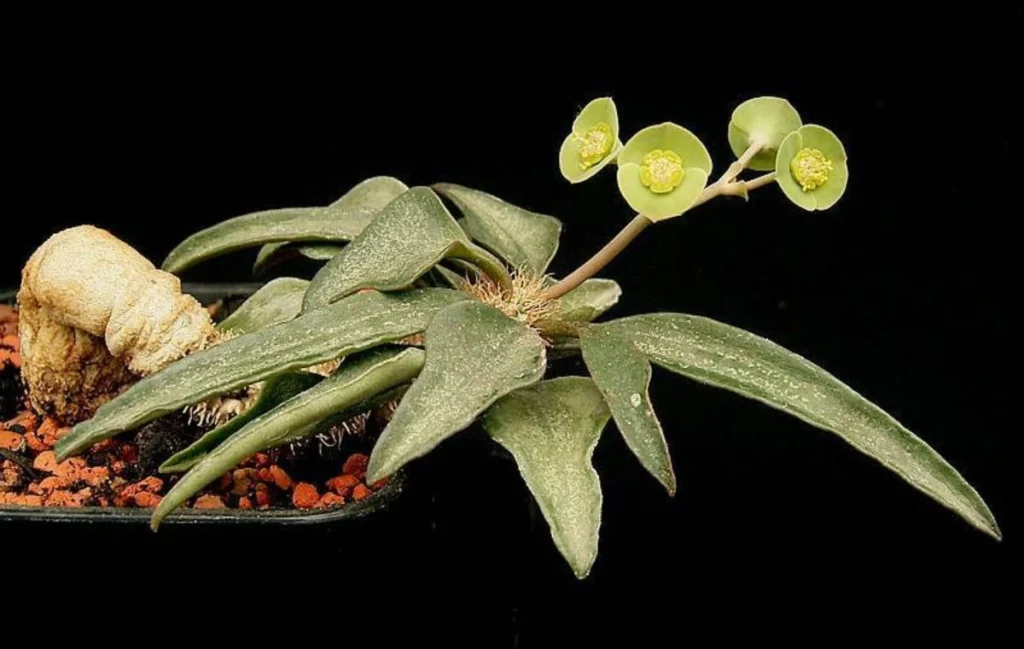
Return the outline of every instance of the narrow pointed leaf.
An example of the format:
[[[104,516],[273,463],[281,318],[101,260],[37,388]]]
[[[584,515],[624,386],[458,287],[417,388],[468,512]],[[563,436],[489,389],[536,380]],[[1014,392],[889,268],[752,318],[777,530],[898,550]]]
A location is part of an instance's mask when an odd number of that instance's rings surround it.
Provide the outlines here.
[[[291,321],[226,341],[177,361],[159,372],[143,379],[100,408],[93,418],[79,424],[57,444],[57,452],[62,459],[84,450],[94,443],[140,426],[164,414],[282,373],[307,367],[422,332],[438,311],[451,304],[466,299],[464,295],[448,289],[420,289],[395,294],[367,293],[353,296],[322,310],[301,316]]]
[[[592,328],[632,341],[634,348],[660,366],[698,381],[729,390],[793,415],[812,425],[834,433],[863,453],[875,459],[916,488],[959,515],[976,528],[998,539],[1000,532],[994,517],[980,496],[949,463],[923,441],[886,413],[818,366],[770,341],[743,330],[702,317],[665,313],[640,316],[613,321]]]
[[[252,295],[235,311],[216,326],[219,331],[240,334],[249,333],[291,320],[299,315],[304,295],[309,283],[305,280],[294,278],[278,278],[269,282]]]
[[[205,260],[241,249],[277,242],[302,241],[341,242],[353,240],[380,210],[408,188],[402,183],[392,177],[374,177],[359,184],[337,201],[326,207],[287,208],[256,212],[232,218],[192,235],[176,247],[163,262],[163,269],[168,272],[179,273]]]
[[[491,307],[475,301],[466,301],[443,309],[432,321],[425,335],[427,362],[420,376],[406,394],[372,452],[367,477],[372,482],[392,474],[408,462],[427,453],[445,439],[469,426],[479,415],[498,399],[515,389],[537,382],[543,375],[546,363],[544,342],[536,333],[524,324],[510,319]]]
[[[425,353],[415,348],[376,350],[351,359],[330,377],[253,419],[202,458],[162,499],[152,517],[151,526],[155,530],[166,516],[193,495],[252,454],[302,438],[323,421],[413,379],[423,366]]]
[[[464,215],[464,220],[460,223],[471,237],[496,253],[515,268],[526,268],[537,275],[546,270],[557,250],[562,226],[559,220],[550,216],[525,210],[490,194],[455,184],[437,184],[434,188],[453,201]]]
[[[543,382],[511,393],[494,404],[482,417],[483,428],[514,456],[521,475],[535,498],[550,528],[554,542],[579,579],[586,577],[597,557],[602,498],[599,477],[592,465],[591,458],[610,414],[601,394],[591,380],[581,377],[566,377]]]
[[[266,244],[261,248],[253,265],[253,273],[258,274],[279,263],[297,255],[313,261],[328,261],[340,252],[344,246],[336,244],[299,244],[289,241],[283,242]]]
[[[267,380],[254,404],[238,416],[206,433],[188,447],[171,456],[159,467],[159,471],[165,473],[179,473],[187,470],[200,461],[215,448],[252,420],[298,394],[314,386],[322,380],[321,376],[306,372],[290,372]]]
[[[598,325],[584,328],[580,333],[580,343],[585,364],[608,405],[618,428],[627,445],[647,471],[657,479],[672,496],[676,490],[676,478],[662,427],[655,413],[649,397],[649,387],[652,371],[650,363],[628,340]]]
[[[318,272],[307,291],[304,307],[305,311],[321,308],[358,290],[369,288],[385,291],[405,288],[443,259],[450,257],[466,259],[481,267],[486,273],[501,283],[508,285],[508,275],[500,261],[471,242],[433,191],[424,186],[411,189],[388,205],[364,230],[361,234]]]

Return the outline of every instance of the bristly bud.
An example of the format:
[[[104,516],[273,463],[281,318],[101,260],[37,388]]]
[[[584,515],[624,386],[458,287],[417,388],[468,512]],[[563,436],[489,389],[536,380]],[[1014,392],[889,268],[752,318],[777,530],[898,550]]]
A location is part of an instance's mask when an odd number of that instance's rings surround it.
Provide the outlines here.
[[[512,284],[510,290],[506,290],[485,275],[480,275],[471,280],[464,280],[461,289],[475,299],[496,309],[511,318],[533,327],[541,321],[551,319],[557,315],[559,308],[558,300],[545,299],[543,295],[548,285],[547,276],[534,274],[524,268],[520,268],[512,273]]]
[[[304,371],[322,376],[326,378],[332,375],[341,365],[344,359],[342,358],[329,360],[309,367],[304,369]]]

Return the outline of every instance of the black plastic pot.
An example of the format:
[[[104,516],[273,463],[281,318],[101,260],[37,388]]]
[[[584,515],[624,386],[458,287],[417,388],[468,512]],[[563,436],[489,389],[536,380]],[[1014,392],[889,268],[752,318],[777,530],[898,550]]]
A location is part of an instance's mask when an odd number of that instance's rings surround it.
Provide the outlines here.
[[[386,485],[364,500],[348,504],[339,508],[312,512],[286,509],[260,511],[231,509],[211,510],[180,509],[166,518],[163,526],[227,525],[232,526],[336,526],[357,520],[391,507],[402,493],[405,481],[404,474],[398,473]],[[152,512],[146,509],[85,507],[76,509],[39,507],[27,507],[0,505],[0,522],[21,521],[47,523],[123,524],[148,525]],[[243,298],[258,289],[262,284],[193,284],[185,283],[182,289],[205,304],[222,299]],[[0,304],[11,304],[16,296],[16,289],[0,290]]]

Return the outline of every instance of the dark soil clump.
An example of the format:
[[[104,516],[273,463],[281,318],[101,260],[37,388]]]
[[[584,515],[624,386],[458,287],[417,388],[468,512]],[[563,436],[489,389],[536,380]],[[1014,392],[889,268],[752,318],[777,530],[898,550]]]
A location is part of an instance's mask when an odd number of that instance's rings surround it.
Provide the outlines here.
[[[139,479],[146,475],[156,474],[161,463],[172,455],[186,448],[210,429],[208,427],[197,425],[184,411],[167,415],[144,426],[135,433],[131,443],[137,448],[138,458],[131,468],[133,479]]]
[[[20,372],[17,368],[10,364],[7,364],[0,368],[0,420],[5,420],[13,417],[21,407],[23,399]]]

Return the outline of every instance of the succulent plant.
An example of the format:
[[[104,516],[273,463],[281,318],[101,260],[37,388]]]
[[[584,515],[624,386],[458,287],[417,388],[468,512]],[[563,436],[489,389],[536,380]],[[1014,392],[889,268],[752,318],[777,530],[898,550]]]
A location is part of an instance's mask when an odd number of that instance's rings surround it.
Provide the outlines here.
[[[747,101],[735,111],[727,133],[737,158],[714,183],[707,149],[692,132],[669,122],[647,127],[621,145],[617,110],[609,97],[593,101],[578,116],[558,156],[562,173],[570,182],[584,181],[615,162],[622,196],[638,213],[612,241],[574,272],[557,281],[547,273],[562,231],[558,219],[518,207],[487,193],[453,184],[409,188],[389,176],[367,179],[330,206],[276,210],[237,217],[189,237],[170,253],[162,269],[176,273],[219,254],[259,246],[259,265],[288,249],[326,262],[310,281],[290,277],[271,281],[219,327],[233,334],[139,381],[58,442],[60,459],[168,413],[263,382],[249,409],[165,462],[164,471],[187,471],[154,512],[153,527],[190,496],[251,453],[306,437],[335,421],[398,399],[398,407],[371,454],[367,481],[385,478],[475,423],[510,453],[548,523],[556,546],[579,578],[587,576],[596,558],[601,517],[602,487],[591,457],[610,419],[642,466],[673,495],[676,480],[666,439],[648,394],[654,366],[753,399],[835,434],[986,534],[1001,538],[995,519],[977,492],[934,450],[890,416],[814,363],[750,332],[700,316],[666,312],[596,322],[621,296],[616,282],[594,276],[646,228],[721,195],[746,197],[751,190],[777,182],[791,200],[808,209],[828,209],[840,198],[848,176],[845,150],[831,131],[803,123],[788,101],[769,97]],[[589,375],[549,378],[550,362],[565,355],[581,355]],[[303,371],[316,364],[344,358],[326,379]],[[748,167],[770,172],[748,180],[738,178]]]

